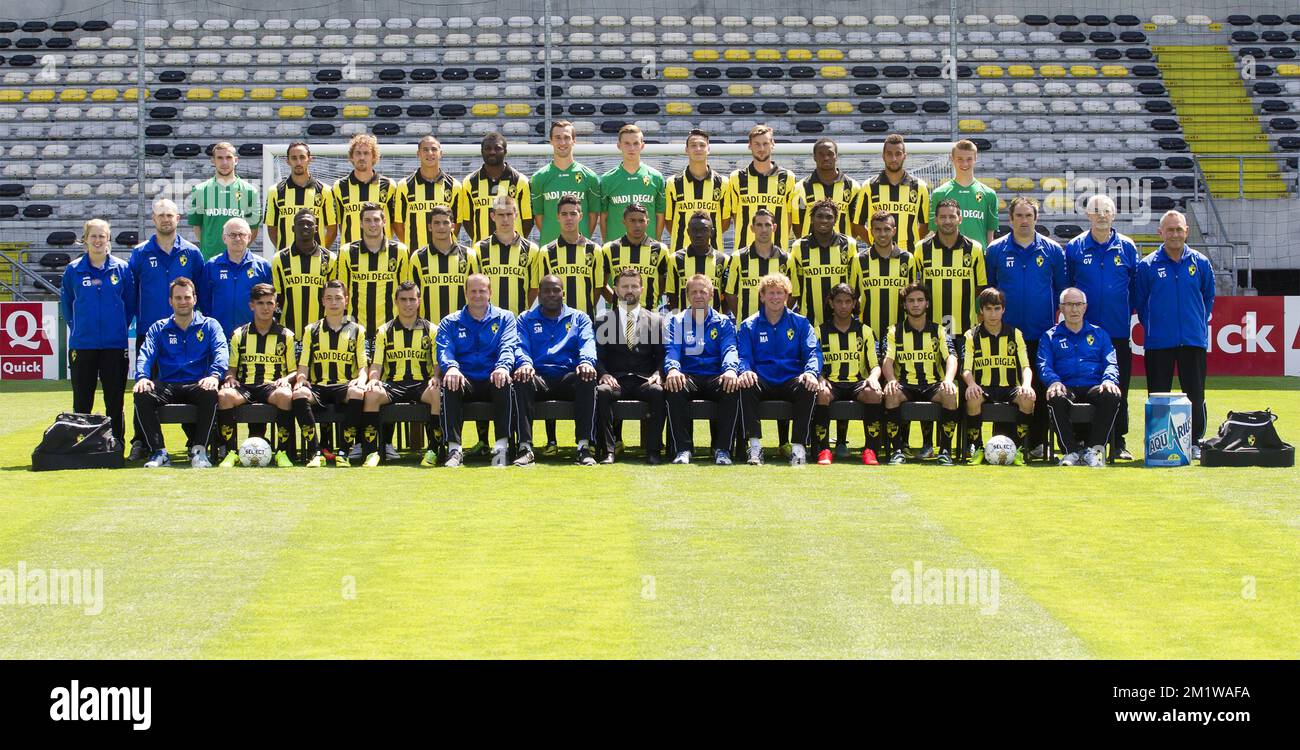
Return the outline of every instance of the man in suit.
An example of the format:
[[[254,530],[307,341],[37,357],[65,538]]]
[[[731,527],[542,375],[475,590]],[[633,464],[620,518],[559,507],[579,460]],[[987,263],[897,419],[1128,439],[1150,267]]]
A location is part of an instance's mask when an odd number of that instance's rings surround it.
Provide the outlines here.
[[[659,465],[665,414],[665,404],[661,373],[665,355],[663,318],[640,305],[643,281],[640,271],[635,266],[625,266],[616,277],[614,286],[618,303],[598,318],[596,323],[599,382],[597,389],[597,421],[601,437],[602,463],[611,464],[615,462],[615,432],[613,404],[620,399],[639,400],[648,404],[649,417],[643,433],[646,464]]]

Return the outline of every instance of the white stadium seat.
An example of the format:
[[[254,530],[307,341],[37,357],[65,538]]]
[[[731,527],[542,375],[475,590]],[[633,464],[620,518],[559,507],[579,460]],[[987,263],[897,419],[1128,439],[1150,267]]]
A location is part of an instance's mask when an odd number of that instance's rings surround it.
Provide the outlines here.
[[[293,23],[293,29],[301,31],[313,31],[322,28],[322,23],[319,19],[307,17],[303,17],[295,20]]]

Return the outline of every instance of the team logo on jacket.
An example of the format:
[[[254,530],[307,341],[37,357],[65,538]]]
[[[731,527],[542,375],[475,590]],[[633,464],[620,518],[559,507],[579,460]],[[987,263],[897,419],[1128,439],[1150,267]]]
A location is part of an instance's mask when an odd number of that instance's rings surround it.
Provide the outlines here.
[[[499,329],[499,324],[494,322],[491,326],[491,330],[493,334],[497,333]]]
[[[1036,262],[1039,267],[1043,266],[1044,260],[1044,259],[1041,255],[1037,257]]]
[[[715,340],[718,338],[718,329],[714,328],[710,330],[710,339]]]
[[[1090,334],[1086,336],[1086,340],[1089,345],[1093,345],[1095,341],[1094,335]]]
[[[179,259],[179,263],[183,266],[187,265],[188,260],[188,256],[182,254]]]
[[[200,329],[201,330],[197,331],[196,336],[197,341],[202,342],[204,338],[204,332]]]
[[[115,286],[118,282],[118,274],[114,273],[110,275],[110,283]]]
[[[793,329],[787,329],[786,334],[788,340],[793,340],[794,336],[794,332]]]
[[[572,323],[570,322],[566,322],[565,325],[565,329],[566,333],[570,331],[572,327]]]
[[[1195,265],[1190,265],[1189,268],[1189,276],[1194,276],[1196,272],[1196,270]]]
[[[1119,266],[1123,265],[1122,264],[1122,260],[1120,256],[1115,254],[1114,259],[1114,265]]]
[[[249,268],[246,272],[246,276],[250,279],[254,278],[255,274],[255,270],[253,268]]]

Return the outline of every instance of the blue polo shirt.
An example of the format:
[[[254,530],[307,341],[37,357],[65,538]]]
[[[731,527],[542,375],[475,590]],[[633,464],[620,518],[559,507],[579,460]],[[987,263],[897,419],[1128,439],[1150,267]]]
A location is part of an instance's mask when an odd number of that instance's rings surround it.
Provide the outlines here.
[[[692,309],[688,308],[669,318],[664,366],[665,375],[675,369],[685,374],[707,377],[717,377],[727,370],[739,373],[741,369],[738,353],[735,326],[731,319],[710,307],[702,324],[695,320]]]
[[[134,279],[127,262],[109,254],[101,268],[94,268],[87,253],[69,264],[65,269],[60,289],[61,312],[70,331],[68,345],[70,349],[124,349],[128,347],[128,330],[130,321],[134,318],[137,296]]]
[[[579,364],[584,363],[596,368],[597,356],[592,321],[586,313],[564,305],[557,318],[549,318],[538,304],[521,316],[517,323],[519,344],[516,354],[515,368],[530,364],[540,375],[557,378],[573,372]]]
[[[204,257],[197,246],[181,237],[178,232],[171,248],[165,252],[157,243],[156,234],[133,249],[128,264],[136,284],[137,298],[136,310],[137,334],[147,331],[154,322],[171,316],[170,297],[170,284],[174,279],[184,276],[194,281],[196,296],[202,291],[203,283]]]
[[[1135,243],[1128,237],[1112,229],[1107,242],[1099,243],[1092,237],[1091,231],[1086,231],[1070,241],[1065,248],[1068,285],[1082,290],[1088,299],[1085,320],[1103,328],[1112,339],[1129,340],[1133,307],[1132,297],[1137,265],[1139,260]]]
[[[786,309],[775,325],[768,321],[765,310],[761,309],[740,324],[737,335],[741,371],[753,371],[764,381],[780,384],[806,373],[820,376],[822,365],[821,346],[815,331],[804,316]]]
[[[1060,244],[1036,232],[1033,241],[1027,246],[1019,246],[1012,233],[997,239],[987,247],[985,260],[988,283],[1003,292],[1006,300],[1003,324],[1019,328],[1027,340],[1035,341],[1056,322],[1058,296],[1067,286],[1065,253]]]
[[[1090,388],[1107,381],[1118,385],[1119,375],[1116,354],[1109,335],[1100,327],[1084,322],[1078,332],[1071,331],[1063,321],[1042,334],[1037,354],[1037,364],[1043,383],[1049,386],[1058,381],[1071,388]]]
[[[206,377],[223,378],[228,367],[229,355],[227,340],[218,322],[214,319],[196,311],[190,325],[182,331],[172,316],[155,322],[146,333],[137,362],[136,380],[148,378],[161,383],[194,383]]]
[[[1134,303],[1145,332],[1144,348],[1148,350],[1190,346],[1208,350],[1208,324],[1215,296],[1214,269],[1205,255],[1187,246],[1177,263],[1169,257],[1163,245],[1138,263],[1134,288]]]
[[[452,313],[440,321],[436,338],[437,356],[440,370],[443,374],[455,366],[469,380],[486,380],[496,368],[512,371],[519,343],[514,313],[489,304],[483,319],[477,320],[471,315],[468,306]]]
[[[220,322],[227,337],[231,336],[236,328],[252,321],[253,315],[249,305],[249,295],[253,286],[260,283],[272,284],[271,265],[266,259],[250,250],[246,252],[238,264],[231,260],[227,251],[211,258],[205,265],[199,300],[200,309]]]

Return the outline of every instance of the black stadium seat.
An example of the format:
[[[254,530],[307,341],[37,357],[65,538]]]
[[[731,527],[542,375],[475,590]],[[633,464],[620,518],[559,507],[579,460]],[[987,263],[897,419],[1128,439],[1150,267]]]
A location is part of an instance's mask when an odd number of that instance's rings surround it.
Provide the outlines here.
[[[1160,71],[1155,65],[1136,65],[1132,67],[1130,72],[1137,77],[1160,77]]]
[[[0,219],[8,219],[16,217],[19,213],[19,207],[12,204],[0,204]]]
[[[552,84],[552,97],[557,98],[563,96],[563,88],[557,84]],[[545,98],[545,84],[535,87],[535,96],[538,98]]]
[[[659,86],[652,84],[637,84],[632,87],[632,95],[638,97],[654,97],[659,95],[660,91]]]
[[[1179,175],[1173,177],[1171,181],[1173,187],[1178,190],[1187,191],[1191,191],[1196,189],[1196,178],[1189,175]]]
[[[993,151],[993,143],[988,138],[969,138],[976,146],[979,152],[982,153]]]
[[[1166,90],[1162,83],[1158,82],[1143,82],[1138,85],[1137,89],[1139,93],[1145,96],[1165,96]]]
[[[1255,43],[1259,41],[1259,35],[1253,31],[1245,30],[1238,30],[1231,33],[1231,40],[1235,43],[1244,44]]]
[[[1274,14],[1262,14],[1256,17],[1256,23],[1265,26],[1275,26],[1282,25],[1285,21],[1281,16]]]
[[[595,78],[596,72],[592,67],[580,67],[569,68],[568,77],[573,80],[589,80]],[[446,78],[446,73],[443,77]]]
[[[44,32],[49,30],[49,24],[44,21],[33,20],[31,21],[24,22],[20,28],[25,33],[35,34]]]
[[[1153,59],[1153,53],[1149,48],[1141,47],[1127,48],[1124,54],[1127,59],[1134,60],[1149,60]]]
[[[45,44],[46,48],[51,49],[67,49],[72,47],[73,41],[70,37],[55,37],[47,40]]]
[[[175,119],[178,115],[178,111],[176,107],[168,106],[153,107],[149,111],[149,117],[152,119]]]
[[[1264,31],[1261,35],[1261,39],[1265,42],[1272,44],[1287,43],[1290,38],[1285,31],[1272,29]]]
[[[1254,86],[1253,90],[1256,95],[1267,96],[1275,96],[1282,93],[1282,89],[1279,84],[1272,82],[1257,82]]]
[[[623,120],[606,120],[601,122],[601,130],[603,134],[616,135],[627,122]]]
[[[739,65],[726,68],[723,73],[727,79],[738,80],[748,79],[754,76],[754,71],[748,66]]]
[[[1278,113],[1291,111],[1289,103],[1283,100],[1270,99],[1261,102],[1261,108],[1263,112],[1270,113]]]
[[[77,240],[77,236],[74,232],[65,230],[58,230],[50,233],[46,239],[46,243],[52,247],[67,247],[75,245]]]
[[[1094,31],[1088,34],[1088,38],[1091,42],[1099,44],[1110,44],[1115,42],[1117,38],[1115,34],[1109,31]]]
[[[1157,143],[1159,148],[1164,151],[1184,152],[1188,150],[1187,142],[1183,139],[1178,137],[1163,137],[1158,139]]]
[[[1081,22],[1078,16],[1070,14],[1059,14],[1053,17],[1053,23],[1059,26],[1070,27],[1079,25]]]
[[[701,84],[696,87],[696,92],[697,96],[706,97],[715,97],[723,95],[723,90],[721,86],[714,84]]]
[[[406,71],[399,68],[388,68],[380,71],[378,76],[381,81],[390,82],[397,82],[404,81],[406,77]]]
[[[1104,15],[1094,14],[1086,15],[1083,19],[1084,24],[1089,26],[1100,27],[1109,26],[1111,23],[1111,19]]]
[[[1263,48],[1257,47],[1242,47],[1236,52],[1239,59],[1244,57],[1263,58],[1267,56],[1267,54]]]
[[[601,67],[599,71],[600,78],[610,80],[616,80],[626,78],[628,74],[627,70],[621,67],[613,66]]]
[[[312,95],[313,99],[320,100],[334,100],[341,98],[341,92],[339,88],[333,87],[319,87],[313,90]]]
[[[939,66],[927,65],[917,65],[913,72],[916,78],[938,78],[942,76],[942,70]]]
[[[1052,22],[1046,15],[1036,14],[1030,14],[1022,17],[1022,22],[1027,25],[1035,27],[1048,25]]]
[[[311,108],[309,115],[315,119],[330,119],[338,117],[339,113],[338,107],[331,105],[318,105]]]
[[[1179,124],[1176,119],[1168,118],[1155,118],[1150,121],[1150,126],[1152,130],[1167,132],[1171,132],[1179,130]]]
[[[890,103],[890,111],[894,114],[912,114],[916,112],[918,108],[916,102],[908,100],[898,100]]]
[[[343,80],[342,71],[338,69],[328,68],[324,68],[317,71],[314,79],[319,82],[338,82]]]
[[[30,218],[37,219],[48,218],[53,212],[53,207],[47,204],[29,204],[23,209],[22,213],[25,218]]]
[[[937,100],[923,102],[922,110],[929,114],[947,114],[950,110],[949,102]]]
[[[1165,114],[1173,112],[1173,107],[1170,102],[1163,100],[1148,100],[1143,104],[1146,111],[1153,114]]]
[[[824,126],[822,122],[818,120],[800,120],[796,122],[796,130],[801,133],[808,133],[812,134],[824,132]]]
[[[801,102],[796,102],[794,106],[794,110],[796,114],[805,115],[814,115],[822,113],[822,106],[819,102],[811,101],[803,101]]]
[[[879,77],[880,73],[876,67],[867,65],[854,66],[850,71],[850,75],[854,78],[859,79],[873,79]]]
[[[1100,48],[1095,51],[1094,55],[1098,60],[1105,61],[1110,61],[1122,59],[1124,55],[1120,50],[1112,48]]]
[[[863,114],[880,114],[885,112],[887,108],[884,102],[868,100],[866,101],[861,101],[858,106],[858,110]]]
[[[146,137],[153,138],[166,138],[171,136],[173,129],[170,125],[162,124],[152,124],[146,126],[145,131]]]
[[[785,74],[783,68],[775,66],[763,66],[758,68],[757,73],[758,77],[764,79],[778,79],[783,78]]]
[[[379,105],[374,110],[374,114],[375,118],[390,119],[404,116],[401,106],[388,104],[389,105]]]
[[[1234,26],[1247,26],[1254,25],[1255,21],[1251,16],[1244,14],[1230,14],[1227,19],[1227,23]]]
[[[883,76],[890,78],[905,78],[910,77],[910,71],[906,66],[898,65],[888,65],[883,70]]]
[[[742,116],[755,114],[758,109],[757,105],[752,102],[734,102],[729,106],[729,110],[732,115]]]
[[[1167,196],[1152,196],[1150,200],[1150,206],[1152,210],[1161,213],[1175,208],[1176,204],[1175,200]]]
[[[1289,151],[1300,151],[1300,137],[1289,137],[1291,136],[1281,138],[1277,141],[1279,149]]]
[[[474,69],[473,78],[478,81],[495,81],[500,79],[501,73],[500,69],[493,67],[483,67]]]
[[[69,33],[78,29],[79,25],[76,21],[68,20],[61,20],[53,23],[50,27],[51,30],[60,33]]]
[[[166,83],[178,83],[186,81],[186,74],[184,71],[176,70],[167,70],[160,73],[158,77],[159,82]]]
[[[780,116],[788,114],[790,110],[789,104],[783,101],[765,101],[762,106],[762,111],[765,115],[776,116]]]
[[[697,112],[702,115],[710,116],[723,115],[726,111],[726,107],[722,102],[713,101],[711,102],[701,102],[697,107]]]
[[[309,136],[318,137],[328,137],[334,135],[336,130],[336,126],[330,123],[312,123],[307,130]]]
[[[388,86],[386,87],[381,87],[376,94],[379,99],[402,99],[405,93],[404,88],[393,86]]]
[[[793,79],[810,79],[816,77],[816,70],[810,66],[792,66],[789,70],[789,76]]]
[[[17,54],[9,58],[9,65],[13,67],[30,67],[36,65],[37,59],[34,55],[28,54]]]
[[[860,83],[854,85],[854,95],[860,97],[875,97],[880,95],[882,90],[879,85],[871,83]]]
[[[163,157],[167,155],[168,151],[166,144],[156,143],[148,143],[145,147],[145,152],[147,156],[154,157]]]
[[[601,105],[600,109],[601,115],[612,116],[626,115],[629,110],[627,105],[620,102],[606,102]]]
[[[1181,156],[1168,157],[1165,161],[1165,167],[1172,170],[1189,170],[1193,168],[1194,164],[1193,160],[1189,157]]]
[[[446,81],[463,81],[469,79],[469,72],[467,69],[458,67],[452,67],[443,69],[442,79]]]
[[[1145,33],[1140,31],[1125,31],[1120,33],[1120,41],[1129,44],[1143,44],[1147,42],[1147,38]]]
[[[695,69],[694,73],[696,78],[702,80],[710,80],[719,79],[723,76],[721,69],[713,66],[700,66]]]
[[[0,183],[0,198],[14,198],[22,196],[24,192],[24,186],[19,183]]]
[[[1087,36],[1083,32],[1072,30],[1066,30],[1057,35],[1060,42],[1068,44],[1079,44],[1083,43],[1087,40]]]
[[[553,67],[551,77],[553,81],[558,80],[564,77],[565,69],[558,67]],[[536,72],[534,78],[537,81],[545,81],[545,68],[539,68]]]
[[[161,88],[154,91],[153,98],[158,101],[176,101],[182,98],[183,92],[177,88]]]
[[[1074,224],[1059,224],[1054,227],[1053,233],[1059,240],[1070,240],[1082,233],[1082,227]]]
[[[119,233],[113,240],[119,247],[132,247],[139,243],[139,235],[137,231],[132,230],[128,230]]]
[[[431,105],[425,104],[418,104],[408,107],[406,113],[408,117],[422,119],[432,118],[436,112],[435,108]]]
[[[416,68],[411,71],[411,79],[418,82],[429,81],[437,80],[437,73],[435,69],[429,68]]]
[[[19,26],[17,23],[10,21],[0,21],[0,33],[13,33],[19,30]]]
[[[14,46],[18,49],[40,49],[43,44],[41,38],[25,37],[17,40]]]
[[[377,123],[371,127],[371,132],[375,135],[381,137],[390,137],[399,135],[401,131],[401,127],[395,123]]]
[[[861,129],[867,133],[881,133],[888,132],[889,126],[887,122],[883,120],[866,120],[861,123]]]
[[[652,116],[660,114],[660,105],[655,102],[636,102],[632,108],[633,115],[644,116]],[[740,105],[732,105],[734,107]]]
[[[1165,178],[1159,175],[1144,178],[1147,185],[1151,190],[1160,191],[1166,190],[1169,186],[1169,181]]]
[[[1282,132],[1288,132],[1295,131],[1300,128],[1300,124],[1296,119],[1290,118],[1282,117],[1280,118],[1273,118],[1269,123],[1270,130]]]
[[[1269,56],[1274,59],[1282,59],[1287,60],[1296,58],[1296,54],[1295,50],[1288,47],[1282,47],[1281,46],[1269,48]]]
[[[12,46],[12,40],[6,37],[0,37],[0,49],[6,49]],[[4,57],[0,57],[0,65],[2,65],[4,61]]]
[[[259,157],[262,155],[263,147],[262,143],[243,143],[238,148],[238,154],[242,157]]]
[[[1148,171],[1157,170],[1161,168],[1160,160],[1153,157],[1138,157],[1132,160],[1133,168],[1143,171]]]
[[[468,110],[466,106],[462,104],[448,103],[440,106],[438,112],[440,117],[447,118],[454,118],[463,117],[467,114]]]
[[[563,107],[558,103],[552,101],[551,110],[551,118],[555,119],[563,115]],[[535,111],[539,116],[546,117],[545,102],[539,102],[534,108]]]
[[[594,104],[583,102],[571,104],[569,108],[569,113],[574,116],[581,117],[591,116],[596,112],[596,108]]]

